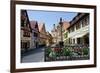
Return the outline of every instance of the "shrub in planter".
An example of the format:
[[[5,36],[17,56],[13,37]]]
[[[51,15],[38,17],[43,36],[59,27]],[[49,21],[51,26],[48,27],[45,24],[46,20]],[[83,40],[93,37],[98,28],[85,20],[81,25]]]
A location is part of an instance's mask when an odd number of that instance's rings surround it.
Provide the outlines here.
[[[53,59],[56,59],[56,53],[53,51],[52,50],[49,54],[49,57]]]
[[[89,48],[83,48],[83,53],[84,55],[88,55],[89,53]]]
[[[62,50],[61,48],[54,48],[54,52],[56,53],[56,56],[61,56]]]
[[[62,55],[58,52],[56,52],[56,56],[58,57]]]
[[[78,55],[78,53],[74,52],[70,53],[72,54],[72,57],[77,57]]]
[[[63,48],[63,55],[66,56],[71,56],[71,50],[68,48]]]
[[[50,52],[52,52],[51,48],[47,48],[45,51],[45,55],[48,56],[49,56]]]

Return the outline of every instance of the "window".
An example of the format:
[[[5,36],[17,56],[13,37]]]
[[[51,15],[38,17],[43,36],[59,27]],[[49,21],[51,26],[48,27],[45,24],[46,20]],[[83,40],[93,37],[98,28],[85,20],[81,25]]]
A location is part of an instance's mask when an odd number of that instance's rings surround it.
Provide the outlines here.
[[[85,18],[81,21],[83,22],[82,26],[83,28],[86,24],[86,20],[85,22],[86,19]]]
[[[89,24],[89,16],[86,16],[82,21],[82,27],[83,27]]]
[[[73,44],[75,44],[75,39],[73,39]]]
[[[26,37],[30,37],[30,32],[29,32],[25,30],[24,31],[23,36]]]
[[[77,38],[77,44],[80,44],[81,43],[81,39],[79,38]]]
[[[78,22],[76,25],[76,30],[78,30],[79,29],[81,24]]]
[[[24,27],[24,20],[21,20],[21,27]]]
[[[86,25],[90,24],[89,23],[89,17],[88,15],[85,19]]]
[[[38,37],[38,33],[34,32],[34,37]]]
[[[70,43],[71,45],[70,41],[71,42],[69,37],[69,45]]]
[[[74,30],[74,25],[71,29],[72,33]]]

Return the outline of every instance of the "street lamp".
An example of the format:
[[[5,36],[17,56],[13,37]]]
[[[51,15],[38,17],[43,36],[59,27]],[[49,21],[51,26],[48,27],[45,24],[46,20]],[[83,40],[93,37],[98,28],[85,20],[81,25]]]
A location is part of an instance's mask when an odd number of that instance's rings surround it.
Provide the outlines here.
[[[60,18],[60,22],[59,22],[61,30],[60,29],[61,35],[61,39],[59,43],[60,47],[63,47],[63,40],[62,29],[63,24],[62,19],[63,18]]]

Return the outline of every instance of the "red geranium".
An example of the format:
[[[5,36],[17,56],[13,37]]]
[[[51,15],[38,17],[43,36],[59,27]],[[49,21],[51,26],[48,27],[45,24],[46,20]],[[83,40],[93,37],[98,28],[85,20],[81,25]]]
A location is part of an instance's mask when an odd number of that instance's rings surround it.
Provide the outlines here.
[[[56,52],[60,52],[61,50],[61,48],[54,48],[55,53]]]

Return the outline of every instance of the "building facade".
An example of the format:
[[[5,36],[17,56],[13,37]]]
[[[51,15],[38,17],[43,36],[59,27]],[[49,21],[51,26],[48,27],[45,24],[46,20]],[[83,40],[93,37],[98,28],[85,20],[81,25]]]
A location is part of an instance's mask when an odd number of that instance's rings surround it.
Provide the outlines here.
[[[52,35],[48,32],[47,31],[46,37],[47,35],[46,46],[51,46],[53,43],[53,39]]]
[[[66,21],[63,21],[63,31],[62,29],[63,39],[64,45],[68,44],[68,28],[70,27],[70,23]]]
[[[32,34],[29,20],[27,13],[27,11],[25,10],[21,10],[21,50],[22,50],[26,51],[32,47],[31,40],[31,36]]]
[[[39,39],[39,45],[42,46],[46,46],[47,34],[45,27],[45,24],[44,23],[40,23],[38,24],[39,28],[39,36],[40,34]]]
[[[62,21],[62,27],[61,26],[59,23],[56,27],[54,23],[54,27],[52,31],[53,42],[56,44],[60,44],[59,43],[61,40],[62,37],[62,41],[65,42],[67,40],[67,36],[66,36],[68,31],[67,30],[67,29],[70,25],[70,23],[66,21]],[[62,32],[61,29],[61,27],[62,28]],[[62,36],[61,34],[62,33]]]
[[[31,40],[32,44],[32,48],[38,48],[39,44],[39,33],[38,22],[36,21],[30,21],[32,32]]]
[[[51,33],[53,40],[53,44],[56,44],[57,42],[57,29],[54,23],[53,26],[53,31],[52,29]]]
[[[89,14],[87,13],[78,13],[73,19],[70,23],[71,24],[69,28],[68,27],[68,32],[69,44],[85,44],[89,45]]]

